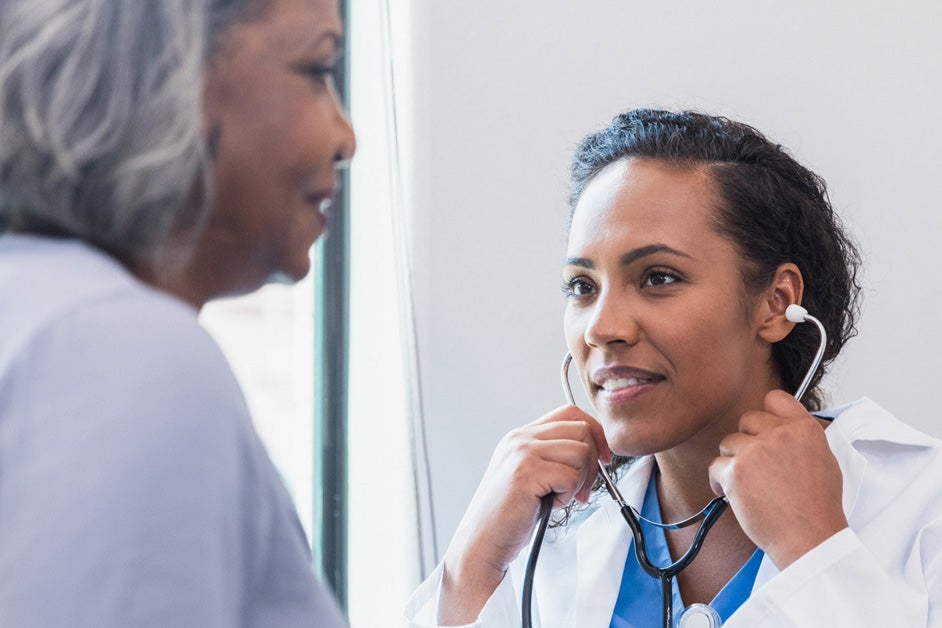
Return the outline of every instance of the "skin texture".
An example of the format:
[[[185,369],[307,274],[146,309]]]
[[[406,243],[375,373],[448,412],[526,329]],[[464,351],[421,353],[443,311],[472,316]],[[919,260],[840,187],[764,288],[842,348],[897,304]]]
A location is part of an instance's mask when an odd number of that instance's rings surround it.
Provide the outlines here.
[[[716,443],[735,427],[742,412],[760,405],[763,394],[777,383],[769,364],[770,346],[758,334],[762,319],[744,311],[745,292],[739,275],[740,257],[730,243],[711,228],[712,184],[705,170],[674,170],[646,161],[621,161],[600,172],[585,191],[577,207],[571,227],[564,278],[570,292],[565,320],[568,347],[593,404],[605,418],[606,437],[613,450],[624,455],[642,455],[673,449],[696,449],[704,442]],[[652,383],[607,393],[598,386],[607,369],[639,369],[653,378]],[[625,256],[635,256],[627,265]]]
[[[337,184],[336,164],[352,158],[356,140],[329,74],[337,61],[343,30],[335,0],[271,0],[257,19],[234,24],[206,66],[204,89],[204,129],[214,148],[214,201],[207,224],[198,241],[193,258],[182,272],[166,280],[166,288],[198,307],[213,297],[253,291],[277,272],[297,281],[309,272],[309,250],[328,225],[320,206],[334,197]]]
[[[795,325],[784,318],[785,307],[801,301],[802,277],[796,264],[783,264],[767,287],[757,294],[747,292],[739,272],[746,262],[713,225],[717,196],[707,168],[681,168],[650,160],[625,160],[609,165],[588,184],[573,215],[564,274],[568,303],[565,318],[567,345],[601,422],[569,405],[507,435],[500,443],[447,552],[439,621],[449,626],[472,622],[528,539],[536,520],[540,497],[552,490],[558,493],[557,505],[586,498],[597,455],[607,461],[607,448],[624,455],[655,454],[658,466],[657,482],[664,520],[681,519],[700,509],[715,493],[727,495],[732,505],[709,534],[697,559],[677,580],[685,603],[709,602],[758,545],[781,569],[847,525],[841,507],[841,474],[826,441],[822,425],[787,393],[778,390],[779,378],[771,356],[771,345],[785,337]],[[674,559],[686,551],[695,527],[666,534]],[[604,380],[619,380],[612,391],[602,389]]]

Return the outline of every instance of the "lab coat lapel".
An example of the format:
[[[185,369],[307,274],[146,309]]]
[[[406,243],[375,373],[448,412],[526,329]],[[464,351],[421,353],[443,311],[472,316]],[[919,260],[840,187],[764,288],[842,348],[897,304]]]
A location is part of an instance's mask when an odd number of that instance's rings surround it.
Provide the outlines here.
[[[577,530],[577,576],[576,580],[577,628],[607,628],[610,624],[621,583],[621,578],[632,540],[630,530],[621,515],[617,504],[606,495],[600,495],[601,505]],[[640,511],[653,466],[653,456],[636,460],[617,484],[626,501]]]
[[[849,438],[842,429],[843,425],[836,423],[825,431],[832,451],[836,458],[841,469],[843,478],[842,501],[843,509],[846,517],[850,522],[858,498],[862,482],[867,466],[867,460],[853,445],[853,437]]]
[[[831,450],[838,462],[843,476],[842,505],[846,517],[850,522],[858,498],[862,482],[867,466],[866,458],[853,447],[854,436],[844,429],[849,417],[845,417],[842,423],[836,422],[825,431]],[[764,556],[755,580],[753,591],[758,590],[780,572],[768,556]]]

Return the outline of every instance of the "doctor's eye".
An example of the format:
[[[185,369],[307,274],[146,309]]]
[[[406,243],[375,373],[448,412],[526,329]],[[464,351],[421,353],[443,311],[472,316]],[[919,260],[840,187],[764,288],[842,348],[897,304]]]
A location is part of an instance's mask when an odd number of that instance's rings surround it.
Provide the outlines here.
[[[563,283],[562,288],[565,295],[569,298],[575,298],[593,294],[595,291],[595,287],[583,277],[577,277]]]
[[[652,269],[645,274],[642,281],[642,287],[656,287],[673,285],[682,281],[679,275],[671,271],[660,269]]]

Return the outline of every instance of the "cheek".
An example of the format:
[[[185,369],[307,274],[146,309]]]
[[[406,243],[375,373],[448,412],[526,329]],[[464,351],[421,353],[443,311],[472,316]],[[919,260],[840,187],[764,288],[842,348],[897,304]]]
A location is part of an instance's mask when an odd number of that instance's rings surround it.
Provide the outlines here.
[[[700,374],[688,381],[700,382],[704,387],[717,386],[717,380],[738,379],[738,374],[748,372],[752,366],[748,354],[754,345],[754,337],[740,309],[725,307],[710,310],[702,309],[696,315],[685,318],[678,317],[670,329],[671,349],[664,348],[679,358],[674,364],[683,364],[687,372]]]
[[[230,119],[222,129],[220,151],[215,162],[217,198],[227,205],[254,209],[249,214],[257,221],[276,219],[283,210],[299,201],[307,178],[312,170],[311,144],[298,138],[311,138],[298,123],[296,117],[287,116],[281,111],[273,111],[250,123],[239,125],[235,119]]]
[[[572,308],[567,306],[563,318],[564,333],[568,350],[575,360],[587,350],[584,340],[584,324],[583,317]]]
[[[216,104],[208,114],[213,122],[222,129],[222,149],[232,158],[237,158],[251,165],[247,173],[269,170],[298,159],[299,155],[318,139],[312,121],[311,95],[305,92],[309,87],[291,75],[286,76],[284,72],[265,68],[273,76],[258,79],[240,89],[231,89],[226,92],[224,100]]]
[[[229,135],[231,152],[238,156],[250,169],[246,170],[247,175],[253,172],[262,173],[276,171],[288,163],[298,162],[298,155],[303,149],[305,136],[304,129],[299,126],[297,113],[287,106],[279,105],[260,113],[253,119],[239,121],[233,119],[226,130]]]
[[[301,189],[307,186],[313,188],[323,184],[324,173],[333,168],[332,148],[325,133],[323,124],[315,107],[283,107],[276,119],[272,118],[257,138],[254,159],[266,174],[275,191],[278,185],[288,185]]]
[[[586,362],[588,358],[589,349],[585,342],[584,335],[586,320],[585,312],[580,312],[568,306],[564,315],[564,333],[568,351],[572,358],[568,374],[569,389],[578,395],[582,395],[584,391],[588,391],[591,387],[586,376]]]

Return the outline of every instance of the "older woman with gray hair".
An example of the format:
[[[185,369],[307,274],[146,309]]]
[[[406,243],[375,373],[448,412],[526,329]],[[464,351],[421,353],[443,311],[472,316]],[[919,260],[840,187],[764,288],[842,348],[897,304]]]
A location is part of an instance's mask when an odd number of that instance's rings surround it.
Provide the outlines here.
[[[355,152],[354,135],[331,82],[343,29],[335,0],[5,0],[0,7],[0,338],[0,626],[337,626],[345,624],[333,600],[313,575],[308,547],[288,495],[253,428],[242,394],[221,352],[196,321],[200,307],[214,297],[254,290],[275,273],[298,279],[309,271],[309,248],[326,227],[326,211],[337,185],[336,167]]]

